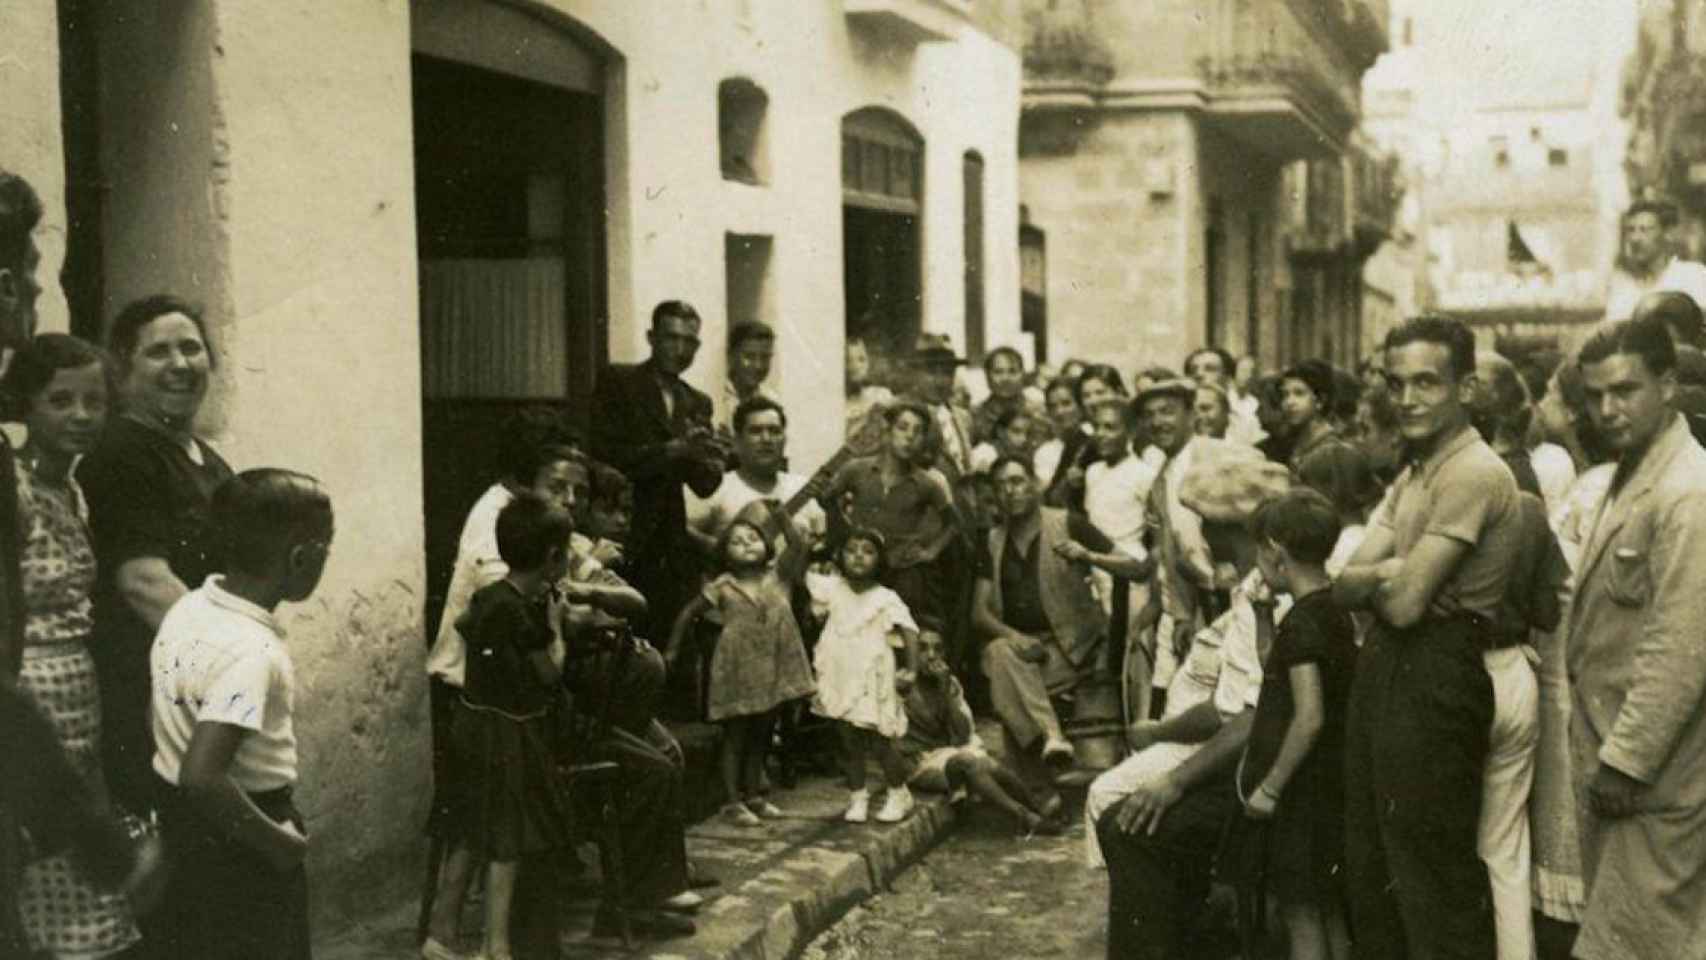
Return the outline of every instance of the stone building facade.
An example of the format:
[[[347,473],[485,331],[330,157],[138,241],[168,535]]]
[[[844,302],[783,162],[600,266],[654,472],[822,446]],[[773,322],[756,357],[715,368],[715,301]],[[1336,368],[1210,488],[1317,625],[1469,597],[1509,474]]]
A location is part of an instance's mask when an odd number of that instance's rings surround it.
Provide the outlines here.
[[[1047,335],[1051,356],[1089,356],[1114,361],[1127,371],[1156,363],[1176,365],[1191,346],[1206,342],[1262,357],[1270,367],[1302,355],[1351,356],[1356,352],[1361,259],[1373,250],[1357,231],[1385,218],[1359,216],[1351,136],[1360,114],[1359,78],[1386,46],[1386,4],[1361,0],[1157,0],[1138,4],[1106,0],[1026,0],[1025,100],[1020,145],[1023,199],[1032,224],[1047,235]]]
[[[1617,114],[1624,59],[1634,45],[1635,9],[1623,4],[1488,5],[1471,0],[1393,0],[1392,48],[1364,77],[1364,133],[1402,158],[1407,187],[1400,231],[1419,239],[1422,305],[1461,318],[1475,329],[1483,345],[1512,354],[1549,353],[1603,313],[1605,284],[1618,248],[1617,216],[1628,200],[1622,173],[1625,135]],[[1485,54],[1464,56],[1464,38],[1473,35]]]
[[[1706,105],[1706,6],[1686,0],[1652,0],[1639,5],[1638,37],[1622,78],[1620,111],[1629,124],[1625,170],[1631,195],[1675,203],[1681,215],[1676,238],[1689,260],[1706,258]]]
[[[203,426],[237,466],[290,465],[323,477],[337,501],[339,537],[318,595],[286,614],[300,688],[297,699],[316,916],[324,927],[415,894],[430,776],[424,645],[464,511],[486,482],[494,425],[516,406],[549,402],[582,424],[601,367],[643,357],[650,310],[660,299],[688,299],[704,315],[704,350],[688,379],[714,392],[723,378],[723,335],[732,319],[766,319],[780,332],[773,384],[793,411],[791,457],[803,469],[823,461],[840,441],[839,391],[847,332],[900,342],[922,328],[974,348],[1020,337],[1017,138],[1021,76],[1018,0],[378,0],[336,4],[250,0],[24,0],[9,5],[0,46],[0,165],[27,176],[45,198],[43,326],[97,337],[118,307],[138,294],[171,290],[204,303],[220,363]]]

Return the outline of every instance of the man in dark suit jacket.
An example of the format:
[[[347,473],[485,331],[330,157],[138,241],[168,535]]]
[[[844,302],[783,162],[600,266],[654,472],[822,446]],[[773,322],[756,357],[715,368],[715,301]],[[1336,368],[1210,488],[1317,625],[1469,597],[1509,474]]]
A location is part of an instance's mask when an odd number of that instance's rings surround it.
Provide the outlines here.
[[[676,615],[699,584],[698,552],[687,535],[683,484],[702,497],[710,496],[721,483],[726,458],[711,429],[712,404],[709,398],[680,379],[699,349],[700,318],[691,305],[674,300],[660,303],[653,312],[648,339],[653,353],[644,363],[610,367],[597,390],[592,436],[596,456],[627,474],[634,488],[633,520],[628,548],[632,583],[648,598],[649,638],[666,638]]]

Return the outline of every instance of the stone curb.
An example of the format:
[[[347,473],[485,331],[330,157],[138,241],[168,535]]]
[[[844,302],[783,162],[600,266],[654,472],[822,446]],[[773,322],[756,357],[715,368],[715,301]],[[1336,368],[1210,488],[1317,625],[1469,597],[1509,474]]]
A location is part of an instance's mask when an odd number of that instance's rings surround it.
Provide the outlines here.
[[[675,957],[710,960],[784,960],[797,956],[814,936],[831,926],[854,907],[887,888],[896,875],[928,852],[954,825],[958,815],[944,796],[921,797],[910,818],[892,827],[856,827],[827,822],[816,837],[792,849],[764,871],[724,894],[708,907],[701,936],[674,947],[663,945],[644,953],[656,960]],[[740,928],[741,934],[724,943],[711,942],[729,928]]]

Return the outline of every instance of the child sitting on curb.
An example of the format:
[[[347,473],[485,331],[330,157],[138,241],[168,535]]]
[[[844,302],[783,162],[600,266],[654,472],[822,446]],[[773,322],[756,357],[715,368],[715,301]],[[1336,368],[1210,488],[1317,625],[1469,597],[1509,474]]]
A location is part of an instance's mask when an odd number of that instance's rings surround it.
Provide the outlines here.
[[[905,698],[907,729],[898,747],[913,767],[908,785],[925,791],[961,795],[968,790],[1016,817],[1028,836],[1040,833],[1057,836],[1064,829],[1057,819],[1062,803],[1058,795],[1040,804],[1016,774],[998,764],[987,752],[977,732],[961,686],[948,667],[944,654],[941,623],[925,616],[919,620],[920,631],[918,643],[920,670],[916,683]]]

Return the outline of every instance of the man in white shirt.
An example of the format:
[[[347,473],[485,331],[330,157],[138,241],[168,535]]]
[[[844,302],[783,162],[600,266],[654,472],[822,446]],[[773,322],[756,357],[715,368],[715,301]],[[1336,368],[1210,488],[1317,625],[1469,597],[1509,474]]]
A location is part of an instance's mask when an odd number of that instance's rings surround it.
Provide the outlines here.
[[[734,434],[738,468],[725,473],[721,484],[709,497],[701,498],[691,491],[687,492],[687,523],[689,535],[711,556],[723,531],[755,500],[774,500],[784,503],[801,493],[810,477],[781,470],[785,455],[787,416],[781,405],[770,398],[760,396],[744,400],[735,410],[730,421]],[[821,506],[811,497],[792,514],[796,525],[808,540],[819,539],[827,532],[827,518]]]
[[[1640,201],[1631,206],[1622,218],[1622,248],[1620,260],[1614,269],[1607,287],[1605,320],[1616,321],[1631,318],[1641,297],[1651,292],[1665,290],[1684,292],[1698,303],[1706,303],[1706,265],[1681,259],[1674,254],[1666,234],[1676,221],[1675,209],[1669,205],[1652,201]]]
[[[734,432],[733,414],[741,402],[754,397],[762,396],[774,400],[778,399],[764,384],[771,371],[776,333],[768,326],[757,321],[743,321],[732,326],[728,333],[725,378],[722,388],[713,398],[713,426],[719,431]]]

